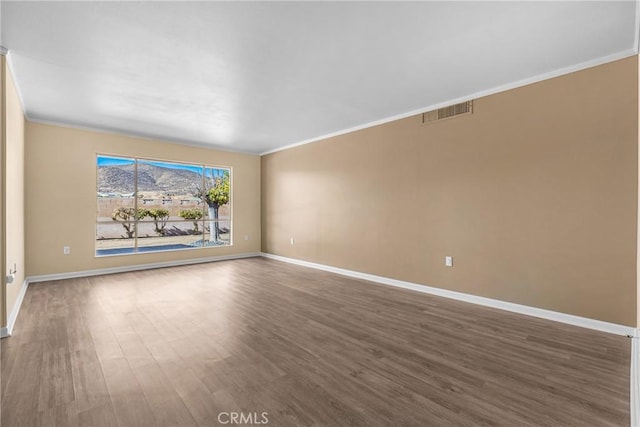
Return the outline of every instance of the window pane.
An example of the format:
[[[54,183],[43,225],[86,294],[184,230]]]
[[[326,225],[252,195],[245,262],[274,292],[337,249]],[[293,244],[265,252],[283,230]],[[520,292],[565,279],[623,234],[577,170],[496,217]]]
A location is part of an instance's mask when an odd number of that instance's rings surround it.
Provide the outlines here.
[[[171,162],[125,158],[101,155],[97,157],[98,179],[98,204],[96,236],[96,255],[104,255],[180,249],[207,246],[231,245],[231,217],[230,192],[231,169],[223,167],[209,167]]]
[[[205,177],[205,186],[206,194],[205,194],[208,205],[216,205],[220,206],[229,205],[230,199],[230,169],[226,168],[220,168],[204,167]]]
[[[128,232],[122,225],[114,222],[115,223],[97,224],[96,229],[96,256],[123,254],[126,253],[132,253],[135,245],[135,241],[133,237],[128,237]],[[129,233],[135,233],[135,225],[132,223],[129,228]]]
[[[226,246],[231,244],[231,222],[227,220],[220,221],[206,221],[205,226],[205,246]]]
[[[138,224],[138,252],[194,248],[202,245],[203,236],[201,231],[195,232],[194,221],[183,221],[179,222],[167,222],[164,229],[159,228],[152,222],[142,222]],[[198,222],[198,229],[202,231],[202,224]]]
[[[230,198],[231,194],[230,189],[230,169],[226,168],[221,168],[205,167],[205,198],[206,202],[205,223],[205,241],[207,245],[230,245]]]
[[[230,206],[231,205],[228,204],[224,205],[219,208],[218,219],[221,220],[225,220],[229,221],[231,219]]]
[[[97,221],[110,221],[114,217],[118,218],[126,209],[130,209],[134,207],[135,184],[135,161],[132,159],[104,156],[97,156]]]
[[[170,210],[170,216],[178,217],[180,208],[199,206],[200,201],[196,196],[202,186],[202,166],[156,161],[138,160],[138,206],[146,208],[160,208]]]

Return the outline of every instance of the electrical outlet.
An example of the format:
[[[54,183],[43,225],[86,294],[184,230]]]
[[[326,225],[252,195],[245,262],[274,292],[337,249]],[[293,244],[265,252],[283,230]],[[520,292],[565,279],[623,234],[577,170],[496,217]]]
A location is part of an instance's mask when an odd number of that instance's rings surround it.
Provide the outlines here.
[[[63,249],[63,254],[65,255],[69,255],[70,253],[70,246],[64,246]]]
[[[249,236],[247,235],[245,235],[244,238],[245,241],[248,241],[249,240]]]
[[[450,267],[454,266],[453,265],[453,257],[451,256],[445,256],[445,266]]]
[[[293,237],[291,237],[290,242],[291,245],[294,245],[295,241]]]

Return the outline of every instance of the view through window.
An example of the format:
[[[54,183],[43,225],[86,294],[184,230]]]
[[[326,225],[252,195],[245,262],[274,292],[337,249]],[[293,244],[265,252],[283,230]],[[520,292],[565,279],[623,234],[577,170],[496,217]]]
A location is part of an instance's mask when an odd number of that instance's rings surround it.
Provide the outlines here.
[[[96,255],[101,256],[231,245],[231,168],[132,158],[97,155],[97,200]]]

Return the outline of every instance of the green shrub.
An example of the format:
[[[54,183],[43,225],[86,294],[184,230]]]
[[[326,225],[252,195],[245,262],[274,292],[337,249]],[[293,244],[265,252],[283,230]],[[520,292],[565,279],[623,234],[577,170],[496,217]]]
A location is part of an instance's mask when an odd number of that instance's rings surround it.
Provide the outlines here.
[[[150,214],[146,209],[137,209],[133,208],[121,207],[113,210],[111,217],[113,219],[111,220],[120,222],[125,230],[126,234],[126,238],[131,238],[135,235],[136,229],[136,220],[140,220],[144,218]]]
[[[155,232],[160,235],[165,235],[165,229],[167,221],[170,215],[169,211],[165,209],[149,209],[148,212],[148,216],[154,219],[154,224]]]
[[[187,210],[182,210],[179,215],[186,220],[192,220],[194,225],[193,233],[195,234],[199,233],[199,220],[203,218],[203,213],[201,209],[189,209]]]

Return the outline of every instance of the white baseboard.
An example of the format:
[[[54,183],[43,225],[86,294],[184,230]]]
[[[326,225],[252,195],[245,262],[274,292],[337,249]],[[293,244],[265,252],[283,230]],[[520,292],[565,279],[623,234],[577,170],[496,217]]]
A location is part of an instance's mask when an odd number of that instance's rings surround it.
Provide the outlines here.
[[[536,317],[624,336],[640,337],[639,329],[631,327],[548,310],[478,296],[379,276],[325,265],[266,253],[251,252],[242,254],[144,264],[44,275],[26,277],[17,300],[8,318],[6,333],[10,335],[29,283],[75,278],[159,268],[220,261],[262,256],[267,258],[330,272],[346,276],[434,295]],[[3,332],[0,328],[0,337]]]
[[[518,313],[597,330],[614,334],[633,337],[632,342],[630,378],[630,411],[632,427],[640,427],[640,337],[639,330],[635,328],[557,312],[456,292],[369,274],[266,253],[247,253],[242,254],[156,263],[63,273],[27,277],[24,281],[17,299],[8,318],[7,327],[0,328],[0,339],[11,335],[29,283],[134,271],[228,260],[255,257],[259,256],[298,265],[330,272],[342,275],[429,294]]]
[[[630,379],[630,411],[631,427],[640,427],[640,338],[636,337],[632,339]]]
[[[636,337],[640,336],[638,328],[606,322],[529,306],[522,305],[464,293],[442,289],[365,273],[305,261],[262,252],[262,256],[267,258],[330,272],[346,276],[420,292],[508,311],[582,327],[624,336]]]
[[[7,319],[7,326],[0,328],[0,338],[10,337],[29,284],[37,282],[49,281],[92,276],[144,270],[159,268],[178,266],[212,262],[255,257],[261,256],[261,254],[256,252],[203,258],[154,263],[90,270],[43,275],[31,276],[25,278],[15,303]]]
[[[11,336],[13,329],[28,287],[29,280],[25,279],[22,284],[19,293],[15,302],[7,318],[7,326],[0,331],[0,338]]]
[[[188,265],[212,262],[245,258],[258,257],[262,254],[258,252],[218,256],[212,257],[171,261],[154,263],[133,265],[81,271],[30,276],[27,279],[29,283],[66,279],[118,273],[177,266]]]

